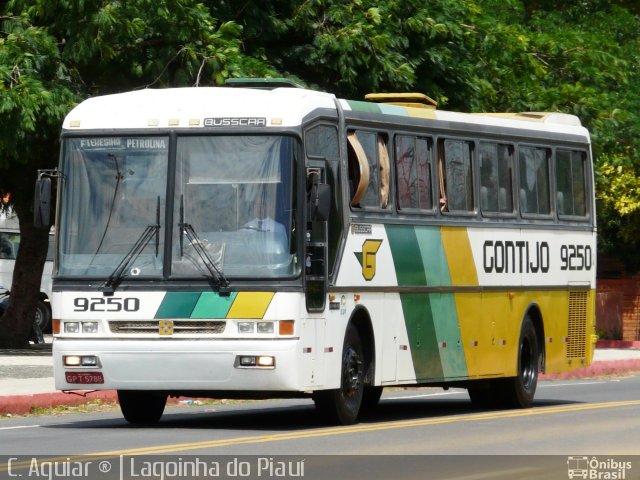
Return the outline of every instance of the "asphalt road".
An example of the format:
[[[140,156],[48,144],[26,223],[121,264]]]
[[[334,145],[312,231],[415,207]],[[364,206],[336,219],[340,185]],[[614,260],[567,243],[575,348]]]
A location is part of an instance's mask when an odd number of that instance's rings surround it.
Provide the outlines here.
[[[272,456],[292,455],[296,458],[309,458],[305,478],[317,478],[310,475],[315,467],[344,473],[333,478],[376,478],[398,461],[396,455],[430,455],[400,462],[409,465],[414,460],[416,478],[426,478],[423,464],[429,457],[430,473],[452,468],[462,469],[456,478],[500,478],[495,471],[487,477],[477,463],[512,474],[509,478],[549,478],[550,471],[563,474],[557,478],[567,478],[567,457],[636,455],[633,479],[640,477],[640,376],[588,380],[540,382],[533,409],[483,411],[472,408],[465,390],[417,389],[395,389],[386,391],[376,413],[349,427],[324,426],[316,415],[311,401],[287,400],[169,407],[159,424],[153,428],[134,427],[123,421],[118,410],[109,413],[27,417],[0,421],[0,451],[2,455],[28,456],[93,454],[108,459],[134,455],[198,455],[232,458],[243,455]],[[363,462],[372,470],[351,477],[344,472]],[[393,474],[397,478],[414,478],[411,467],[405,467]],[[462,461],[450,455],[482,455]],[[532,455],[543,456],[532,462],[531,457],[518,458]],[[332,457],[308,457],[313,455],[327,455]],[[339,458],[334,455],[360,456]],[[441,474],[437,478],[455,478]]]

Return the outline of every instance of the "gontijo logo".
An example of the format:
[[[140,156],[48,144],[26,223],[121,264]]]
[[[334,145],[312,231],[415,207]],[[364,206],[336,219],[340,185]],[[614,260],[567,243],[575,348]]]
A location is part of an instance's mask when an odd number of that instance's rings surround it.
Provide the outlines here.
[[[372,239],[368,239],[364,241],[362,248],[362,252],[354,252],[358,260],[362,267],[362,272],[363,276],[366,281],[371,281],[374,277],[376,273],[376,255],[383,241],[384,240]]]

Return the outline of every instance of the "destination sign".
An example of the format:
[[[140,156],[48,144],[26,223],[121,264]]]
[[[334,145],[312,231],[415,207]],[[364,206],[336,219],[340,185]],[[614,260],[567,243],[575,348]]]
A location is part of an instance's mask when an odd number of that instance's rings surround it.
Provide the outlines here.
[[[131,150],[166,150],[168,147],[168,139],[165,137],[132,137],[128,138],[118,137],[95,137],[91,138],[83,138],[79,139],[80,148],[86,150],[122,149]]]

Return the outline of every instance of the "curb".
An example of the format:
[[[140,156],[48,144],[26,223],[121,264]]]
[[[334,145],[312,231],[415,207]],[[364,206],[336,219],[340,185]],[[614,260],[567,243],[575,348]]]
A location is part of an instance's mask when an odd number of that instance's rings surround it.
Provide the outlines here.
[[[602,348],[627,349],[631,348],[632,349],[640,349],[640,341],[611,340],[598,340],[596,344],[596,348]]]
[[[589,366],[577,369],[572,371],[555,374],[543,374],[539,376],[540,380],[557,380],[566,379],[589,378],[606,376],[611,375],[621,375],[636,372],[640,372],[640,359],[625,359],[619,360],[598,361],[593,363]]]
[[[102,400],[108,402],[113,402],[117,401],[117,396],[116,391],[88,391],[76,394],[72,394],[60,392],[45,393],[26,395],[0,396],[0,415],[4,416],[9,415],[22,415],[29,414],[34,408],[51,408],[59,406],[75,406],[85,404],[95,400]]]
[[[18,395],[0,396],[0,416],[23,415],[30,414],[34,409],[41,408],[53,408],[63,406],[76,406],[83,405],[98,400],[109,403],[118,403],[117,391],[113,390],[105,390],[103,391],[76,391],[75,393],[55,392],[26,395]],[[192,397],[168,397],[167,405],[177,404],[187,401],[193,401]]]

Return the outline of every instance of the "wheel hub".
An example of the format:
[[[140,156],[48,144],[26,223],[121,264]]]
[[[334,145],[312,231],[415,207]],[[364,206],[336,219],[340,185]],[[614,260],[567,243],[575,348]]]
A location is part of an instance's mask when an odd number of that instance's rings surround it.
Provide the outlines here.
[[[344,364],[345,366],[344,370],[343,387],[345,394],[350,395],[359,390],[361,385],[362,371],[362,361],[357,353],[350,345],[345,352]]]

